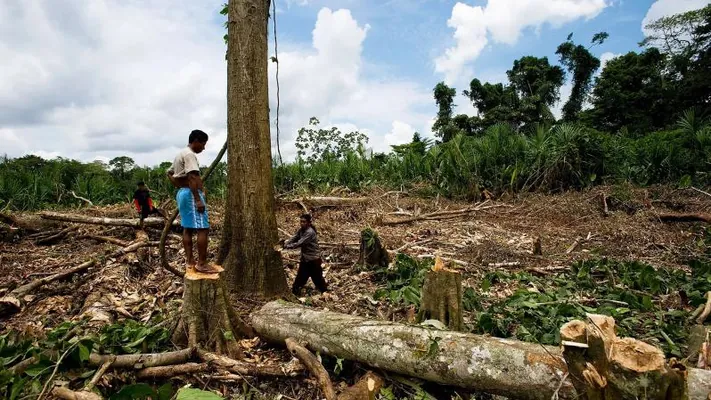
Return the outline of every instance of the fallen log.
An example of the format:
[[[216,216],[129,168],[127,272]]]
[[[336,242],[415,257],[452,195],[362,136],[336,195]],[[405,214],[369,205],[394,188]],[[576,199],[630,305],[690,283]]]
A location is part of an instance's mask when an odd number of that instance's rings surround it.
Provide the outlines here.
[[[41,218],[49,220],[78,223],[109,226],[117,226],[139,228],[141,227],[141,222],[139,218],[114,218],[94,217],[81,215],[67,214],[46,211],[39,213]],[[152,227],[163,227],[166,221],[162,218],[150,217],[143,220],[143,226]],[[179,226],[179,222],[173,222],[173,226]]]
[[[567,376],[568,370],[559,348],[536,344],[456,332],[435,330],[420,326],[411,326],[325,311],[320,311],[282,301],[272,301],[250,315],[252,325],[260,336],[281,343],[288,337],[307,343],[311,350],[359,362],[401,374],[416,377],[437,383],[482,391],[519,399],[550,400],[556,393],[559,399],[576,399],[580,395]],[[706,400],[711,390],[711,371],[689,369],[687,384],[690,400]]]
[[[673,213],[667,213],[663,214],[656,214],[655,217],[659,220],[663,222],[702,222],[711,223],[711,215],[704,213],[685,213],[681,214]]]

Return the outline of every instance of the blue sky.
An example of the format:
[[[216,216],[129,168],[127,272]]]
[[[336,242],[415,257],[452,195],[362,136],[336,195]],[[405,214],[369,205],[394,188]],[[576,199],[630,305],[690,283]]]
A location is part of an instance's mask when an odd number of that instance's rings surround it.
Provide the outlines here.
[[[607,31],[610,39],[591,50],[605,61],[638,48],[646,21],[707,5],[707,0],[381,0],[276,0],[281,84],[280,141],[284,158],[294,158],[296,133],[314,115],[326,126],[336,125],[345,131],[358,129],[370,136],[369,146],[376,151],[388,151],[391,145],[408,142],[415,130],[429,136],[436,108],[431,91],[437,82],[444,80],[462,92],[473,78],[493,82],[503,82],[514,60],[525,55],[546,56],[556,64],[555,48],[573,31],[575,42],[589,43],[594,33]],[[0,151],[13,157],[28,154],[69,157],[84,160],[106,160],[121,155],[131,156],[140,164],[154,165],[171,158],[184,144],[190,130],[200,128],[212,135],[201,161],[207,165],[226,137],[226,72],[223,18],[218,12],[223,1],[163,0],[4,0],[0,10],[0,59],[9,60],[0,65],[0,140],[4,145]],[[270,63],[270,101],[274,123],[276,106],[274,64]],[[471,114],[476,110],[460,95],[457,111]],[[561,90],[561,103],[568,97],[570,88],[569,82]]]

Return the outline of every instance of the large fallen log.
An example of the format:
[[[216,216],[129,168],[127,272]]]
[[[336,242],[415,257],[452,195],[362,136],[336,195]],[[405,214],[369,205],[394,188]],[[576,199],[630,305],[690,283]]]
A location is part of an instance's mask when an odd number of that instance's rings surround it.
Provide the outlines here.
[[[140,219],[138,218],[115,218],[95,217],[71,214],[65,214],[46,211],[39,213],[41,218],[49,220],[97,225],[130,227],[137,228],[141,228]],[[166,221],[162,218],[150,217],[143,220],[144,224],[142,225],[149,227],[163,227]],[[179,226],[179,222],[173,222],[173,226]]]
[[[523,342],[400,324],[325,311],[320,311],[281,301],[273,301],[251,314],[252,325],[259,335],[270,340],[282,343],[288,337],[307,343],[311,350],[352,360],[397,373],[416,377],[437,383],[488,392],[518,399],[549,400],[555,395],[560,399],[576,399],[579,395],[568,376],[567,366],[559,348]],[[711,390],[711,371],[689,369],[687,383],[690,400],[706,400]]]

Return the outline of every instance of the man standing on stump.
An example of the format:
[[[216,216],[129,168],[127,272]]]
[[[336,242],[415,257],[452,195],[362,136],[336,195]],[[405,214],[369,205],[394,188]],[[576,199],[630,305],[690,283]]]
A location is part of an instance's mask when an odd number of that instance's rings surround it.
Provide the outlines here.
[[[328,291],[326,282],[323,276],[322,263],[318,241],[316,228],[312,225],[312,219],[310,214],[303,214],[300,218],[300,228],[297,232],[294,237],[284,242],[284,249],[290,249],[301,248],[301,254],[299,268],[292,289],[293,294],[297,296],[310,277],[318,290],[323,293]]]
[[[171,167],[167,172],[169,179],[178,190],[176,200],[181,218],[181,224],[183,228],[183,244],[186,255],[187,267],[194,267],[196,271],[203,273],[215,273],[219,271],[216,267],[207,263],[207,253],[209,224],[208,215],[202,180],[200,176],[199,163],[196,155],[204,150],[209,136],[201,130],[194,130],[189,134],[189,145],[176,156]],[[197,233],[198,260],[196,264],[193,257],[193,233]]]

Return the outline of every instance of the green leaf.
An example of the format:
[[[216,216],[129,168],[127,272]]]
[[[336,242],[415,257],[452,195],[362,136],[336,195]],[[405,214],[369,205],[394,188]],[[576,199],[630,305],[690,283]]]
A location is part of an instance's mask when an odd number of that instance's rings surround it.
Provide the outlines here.
[[[145,399],[149,397],[153,398],[157,397],[156,393],[152,387],[148,385],[143,383],[134,384],[123,387],[119,392],[110,397],[110,400],[128,400]]]
[[[189,388],[182,388],[178,391],[176,400],[222,400],[224,398],[212,392],[197,389]]]
[[[79,352],[79,356],[80,360],[82,363],[89,360],[90,353],[90,349],[88,347],[81,343],[79,343],[78,346]]]
[[[228,340],[235,340],[235,338],[232,332],[233,331],[225,331],[223,334],[225,339]]]
[[[173,387],[170,383],[167,383],[163,385],[158,389],[158,399],[156,400],[170,400],[173,396],[174,392]]]
[[[94,369],[92,369],[85,372],[80,375],[80,378],[85,379],[92,376],[95,372],[96,370]]]

